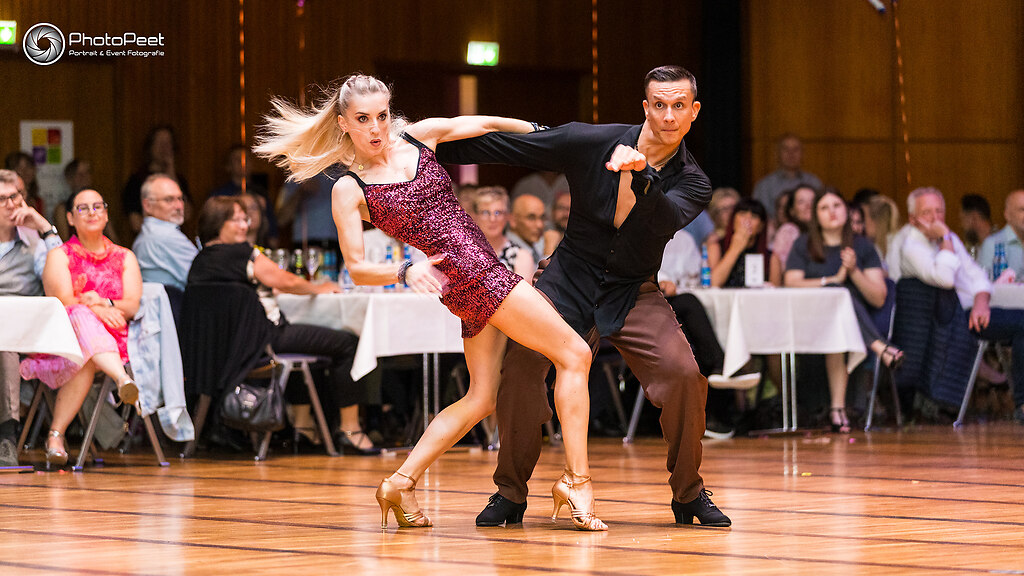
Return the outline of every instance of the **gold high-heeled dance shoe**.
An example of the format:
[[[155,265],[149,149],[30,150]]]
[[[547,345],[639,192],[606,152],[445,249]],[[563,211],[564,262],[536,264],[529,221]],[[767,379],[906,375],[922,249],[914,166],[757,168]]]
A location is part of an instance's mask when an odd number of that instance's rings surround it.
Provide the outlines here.
[[[130,377],[118,386],[118,396],[122,403],[130,405],[134,405],[138,402],[139,394],[139,390],[135,382]]]
[[[552,486],[552,494],[554,502],[554,511],[552,515],[552,520],[557,519],[558,514],[563,505],[568,504],[571,514],[571,520],[576,529],[586,531],[608,531],[607,525],[597,517],[593,512],[580,509],[573,501],[573,490],[577,487],[590,481],[591,476],[579,476],[566,470],[560,479]],[[573,477],[578,478],[573,481]]]
[[[387,527],[388,511],[393,509],[395,517],[400,527],[428,527],[432,526],[430,519],[423,514],[422,510],[418,509],[412,510],[406,501],[407,497],[413,504],[415,500],[413,493],[416,486],[417,480],[399,472],[395,473],[412,481],[413,485],[407,489],[401,489],[396,486],[387,478],[381,481],[376,493],[376,498],[382,512],[382,529]]]
[[[61,444],[61,449],[57,450],[51,448],[47,445],[45,452],[46,463],[48,470],[51,466],[62,467],[67,464],[69,456],[64,447],[64,438],[63,434],[55,430],[50,430],[48,434],[48,438],[56,438],[60,440]]]

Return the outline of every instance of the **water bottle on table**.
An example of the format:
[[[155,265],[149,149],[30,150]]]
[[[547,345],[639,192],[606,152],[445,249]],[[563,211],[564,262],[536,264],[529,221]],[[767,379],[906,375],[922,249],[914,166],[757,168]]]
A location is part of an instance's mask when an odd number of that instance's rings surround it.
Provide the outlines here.
[[[701,265],[700,282],[702,288],[711,288],[711,270],[708,259],[707,248],[705,244],[701,249]]]

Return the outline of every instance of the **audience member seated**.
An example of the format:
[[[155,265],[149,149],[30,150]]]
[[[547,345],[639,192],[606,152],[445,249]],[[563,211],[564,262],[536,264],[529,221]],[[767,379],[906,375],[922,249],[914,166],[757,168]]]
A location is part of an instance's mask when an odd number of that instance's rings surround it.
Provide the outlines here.
[[[935,188],[918,188],[908,196],[908,214],[912,226],[901,247],[901,277],[917,279],[930,286],[955,290],[961,306],[967,311],[970,331],[987,340],[1013,342],[1012,374],[1015,406],[1014,419],[1024,425],[1024,309],[990,308],[992,286],[985,271],[970,256],[961,240],[945,224],[945,203],[941,192]],[[1017,207],[1024,213],[1024,205]]]
[[[324,294],[341,292],[340,286],[332,282],[315,284],[282,269],[247,242],[250,221],[242,201],[236,197],[214,197],[207,201],[199,215],[199,235],[203,247],[193,262],[188,278],[188,287],[207,284],[234,284],[250,290],[253,298],[258,298],[257,285],[261,284],[277,291],[298,294]],[[338,444],[347,450],[363,454],[378,452],[360,426],[358,409],[363,391],[355,385],[350,375],[358,338],[350,332],[303,324],[291,324],[277,311],[273,318],[263,317],[257,321],[269,325],[270,338],[268,342],[277,353],[299,353],[330,357],[329,384],[319,387],[325,407],[332,406],[339,410],[340,424],[337,435]],[[224,335],[208,334],[207,338],[218,338]]]
[[[107,204],[97,191],[88,189],[68,197],[66,217],[74,233],[68,242],[48,253],[43,276],[43,285],[47,295],[57,297],[65,305],[83,354],[84,365],[78,365],[62,357],[46,355],[34,355],[21,362],[21,375],[27,379],[37,378],[58,392],[46,445],[46,465],[64,466],[68,458],[64,437],[65,431],[80,409],[98,369],[114,380],[122,403],[135,404],[138,399],[139,389],[123,368],[127,361],[128,322],[138,311],[142,290],[142,279],[136,258],[130,250],[114,244],[102,234],[108,221]]]
[[[132,247],[138,261],[143,281],[164,284],[176,324],[180,319],[181,302],[190,267],[198,251],[197,247],[181,232],[180,227],[184,221],[184,197],[176,181],[162,174],[154,174],[147,178],[141,188],[142,207],[145,215],[141,230]]]
[[[37,172],[35,161],[31,155],[21,151],[15,151],[5,156],[4,168],[15,172],[20,177],[24,184],[23,194],[27,205],[31,207],[41,214],[46,214],[46,203],[40,190],[36,176]]]
[[[479,185],[472,183],[465,183],[457,186],[455,190],[456,197],[460,204],[460,206],[466,213],[471,215],[474,210],[474,205],[476,197],[476,192],[479,188]]]
[[[260,220],[262,224],[259,231],[260,240],[259,245],[274,248],[278,247],[278,232],[277,219],[269,199],[266,187],[251,176],[249,157],[247,158],[248,148],[240,143],[230,147],[224,166],[228,179],[225,183],[211,191],[209,197],[222,196],[237,196],[244,193],[252,195],[254,200],[259,203],[259,208],[262,214]]]
[[[1006,257],[1007,269],[1012,270],[1017,282],[1024,282],[1024,234],[1024,189],[1011,192],[1006,198],[1004,208],[1004,217],[1006,224],[1001,230],[985,239],[978,254],[978,262],[988,273],[991,278],[996,248],[1001,244]]]
[[[62,239],[70,238],[69,226],[64,215],[64,204],[68,196],[85,189],[92,188],[92,180],[91,163],[82,159],[75,158],[64,167],[64,179],[66,188],[57,203],[51,207],[51,219]],[[108,231],[104,231],[116,244],[116,240]]]
[[[699,238],[694,234],[694,238],[698,245],[703,245],[713,236],[719,241],[724,237],[726,229],[731,221],[732,217],[733,211],[740,198],[739,192],[732,188],[718,188],[713,191],[712,198],[705,212],[709,215],[714,227],[712,233],[703,238]]]
[[[17,188],[18,175],[11,170],[0,170],[0,296],[39,296],[43,294],[42,278],[47,251],[61,246],[61,240],[49,222],[33,208],[28,206]],[[18,465],[16,441],[18,423],[20,419],[20,389],[21,379],[18,368],[19,356],[16,352],[0,351],[0,467]]]
[[[897,204],[889,197],[877,194],[869,198],[865,204],[861,204],[864,208],[864,234],[866,238],[872,241],[881,258],[883,269],[888,274],[887,260],[893,237],[899,228],[900,213]]]
[[[565,175],[556,172],[542,171],[527,175],[517,181],[512,190],[513,201],[526,193],[540,199],[543,203],[545,212],[549,211],[553,205],[554,200],[560,192],[569,192],[569,185]]]
[[[551,255],[564,237],[568,222],[571,205],[571,194],[567,191],[562,191],[557,194],[550,210],[550,228],[544,231],[543,239],[544,255],[546,257]]]
[[[512,212],[509,227],[506,235],[512,243],[528,250],[536,263],[552,252],[544,243],[543,234],[545,227],[545,219],[546,209],[542,200],[538,197],[531,194],[524,194],[514,198],[512,205]]]
[[[865,212],[862,205],[854,202],[847,202],[847,208],[851,225],[851,229],[854,235],[862,237],[866,236],[865,229]]]
[[[706,436],[714,438],[731,437],[736,420],[735,401],[731,393],[721,391],[722,388],[749,388],[759,380],[760,374],[744,374],[729,378],[723,376],[724,352],[703,306],[693,294],[684,290],[699,285],[701,255],[692,236],[684,230],[679,230],[667,244],[664,250],[662,265],[658,275],[659,285],[673,309],[684,333],[692,348],[701,373],[707,376],[710,386],[706,410]]]
[[[509,200],[507,192],[503,187],[494,186],[478,188],[473,217],[475,221],[494,250],[502,264],[512,271],[531,282],[536,265],[529,250],[520,247],[512,243],[505,235],[504,231],[509,219]]]
[[[982,244],[993,232],[993,226],[991,218],[991,208],[986,198],[978,194],[967,194],[962,197],[960,203],[960,222],[963,233],[963,241],[969,253],[977,260],[978,251]]]
[[[773,259],[767,247],[766,214],[764,206],[756,199],[744,198],[737,203],[730,221],[720,242],[710,238],[707,245],[708,262],[711,268],[711,286],[733,288],[746,286],[746,257],[750,255],[761,255],[763,264],[764,280],[769,284],[779,287],[782,283],[781,271],[777,259]]]
[[[141,186],[151,174],[164,174],[177,182],[182,192],[185,202],[185,218],[188,219],[191,209],[191,197],[187,181],[177,170],[176,154],[178,150],[177,140],[173,128],[168,125],[158,125],[151,128],[146,137],[143,149],[144,158],[140,167],[129,179],[122,191],[121,212],[128,218],[131,235],[137,234],[141,229],[144,216],[141,198]]]
[[[788,257],[794,243],[799,236],[807,233],[808,226],[812,219],[812,206],[818,191],[805,185],[784,193],[785,200],[781,203],[786,216],[786,222],[777,229],[771,244],[773,256],[777,261],[777,265],[783,273],[787,270]]]
[[[902,360],[902,352],[887,342],[873,322],[867,307],[878,308],[885,304],[887,288],[879,257],[869,240],[853,235],[845,202],[835,189],[827,189],[815,197],[812,206],[814,216],[811,220],[808,234],[798,237],[789,256],[784,282],[787,287],[843,286],[849,290],[860,330],[866,346],[888,366],[895,369]],[[846,433],[850,428],[845,405],[848,376],[844,353],[825,355],[831,401],[830,418],[834,431]]]
[[[778,169],[757,182],[754,188],[753,197],[761,202],[768,212],[770,218],[774,218],[776,207],[775,200],[786,191],[804,186],[817,190],[823,185],[816,175],[802,170],[802,144],[798,136],[794,134],[785,134],[778,139],[776,151],[777,153]]]

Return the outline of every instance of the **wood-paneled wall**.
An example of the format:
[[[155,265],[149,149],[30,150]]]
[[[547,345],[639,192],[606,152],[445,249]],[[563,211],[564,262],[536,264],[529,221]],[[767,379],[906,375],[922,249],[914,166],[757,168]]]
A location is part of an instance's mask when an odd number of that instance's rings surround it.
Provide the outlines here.
[[[804,138],[804,167],[850,196],[859,187],[872,187],[903,200],[912,188],[927,185],[937,186],[946,194],[951,223],[955,224],[959,197],[970,192],[988,196],[997,222],[1002,222],[1002,202],[1009,191],[1024,186],[1024,114],[1024,5],[1017,0],[899,2],[897,6],[902,47],[911,180],[908,184],[900,117],[895,23],[892,11],[881,16],[865,1],[821,2],[814,0],[759,0],[745,3],[750,184],[775,168],[774,142],[779,135],[790,130]]]
[[[0,52],[0,71],[8,85],[0,91],[0,152],[17,147],[17,120],[32,118],[72,119],[75,123],[76,153],[93,161],[96,183],[118,205],[120,187],[141,160],[143,139],[149,127],[163,122],[177,127],[180,165],[199,201],[225,178],[223,156],[241,138],[239,32],[245,36],[245,124],[248,141],[272,94],[298,99],[304,85],[323,84],[352,71],[374,72],[412,66],[448,74],[464,69],[464,50],[469,39],[499,41],[502,70],[550,79],[560,71],[578,80],[574,91],[554,80],[508,96],[512,103],[481,96],[481,112],[498,114],[510,110],[551,110],[547,123],[591,119],[591,1],[395,0],[388,2],[305,1],[300,15],[296,0],[229,0],[208,2],[100,0],[0,0],[0,19],[17,19],[22,33],[35,22],[51,22],[66,31],[118,34],[127,31],[166,36],[165,57],[88,59],[67,57],[51,67],[36,67],[17,52]],[[892,15],[877,15],[865,1],[748,0],[743,3],[745,70],[745,106],[734,113],[744,115],[746,147],[734,153],[745,158],[747,186],[774,167],[773,140],[783,131],[793,131],[805,137],[805,166],[848,193],[864,185],[903,197],[907,191],[899,122]],[[953,199],[966,192],[986,193],[997,210],[1008,190],[1024,185],[1024,87],[1024,6],[1017,0],[989,0],[969,4],[953,0],[900,3],[913,186],[935,183]],[[599,117],[602,122],[640,121],[640,81],[647,70],[662,63],[681,63],[702,79],[704,55],[734,38],[704,38],[700,22],[705,0],[639,0],[627,3],[599,0]],[[445,96],[425,95],[438,87],[421,82],[396,86],[396,107],[418,110],[417,102],[445,102]],[[702,116],[686,140],[700,161],[704,141],[715,132]],[[262,162],[253,162],[256,171],[272,171],[271,189],[282,180],[278,172]],[[244,9],[244,27],[239,22],[240,4]]]

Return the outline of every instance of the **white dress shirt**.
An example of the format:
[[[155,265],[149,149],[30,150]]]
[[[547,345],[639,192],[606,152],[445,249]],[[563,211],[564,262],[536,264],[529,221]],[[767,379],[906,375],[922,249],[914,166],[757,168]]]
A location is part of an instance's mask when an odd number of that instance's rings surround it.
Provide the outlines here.
[[[910,227],[900,247],[900,271],[902,277],[916,278],[929,285],[945,289],[954,288],[965,311],[973,306],[975,295],[980,292],[991,293],[992,288],[985,271],[972,259],[960,239],[950,231],[954,251],[940,250],[938,243],[930,240],[916,227]]]
[[[684,229],[678,231],[666,245],[664,251],[662,265],[658,273],[658,282],[669,281],[674,283],[679,290],[699,283],[699,279],[701,264],[701,255],[691,234]]]

